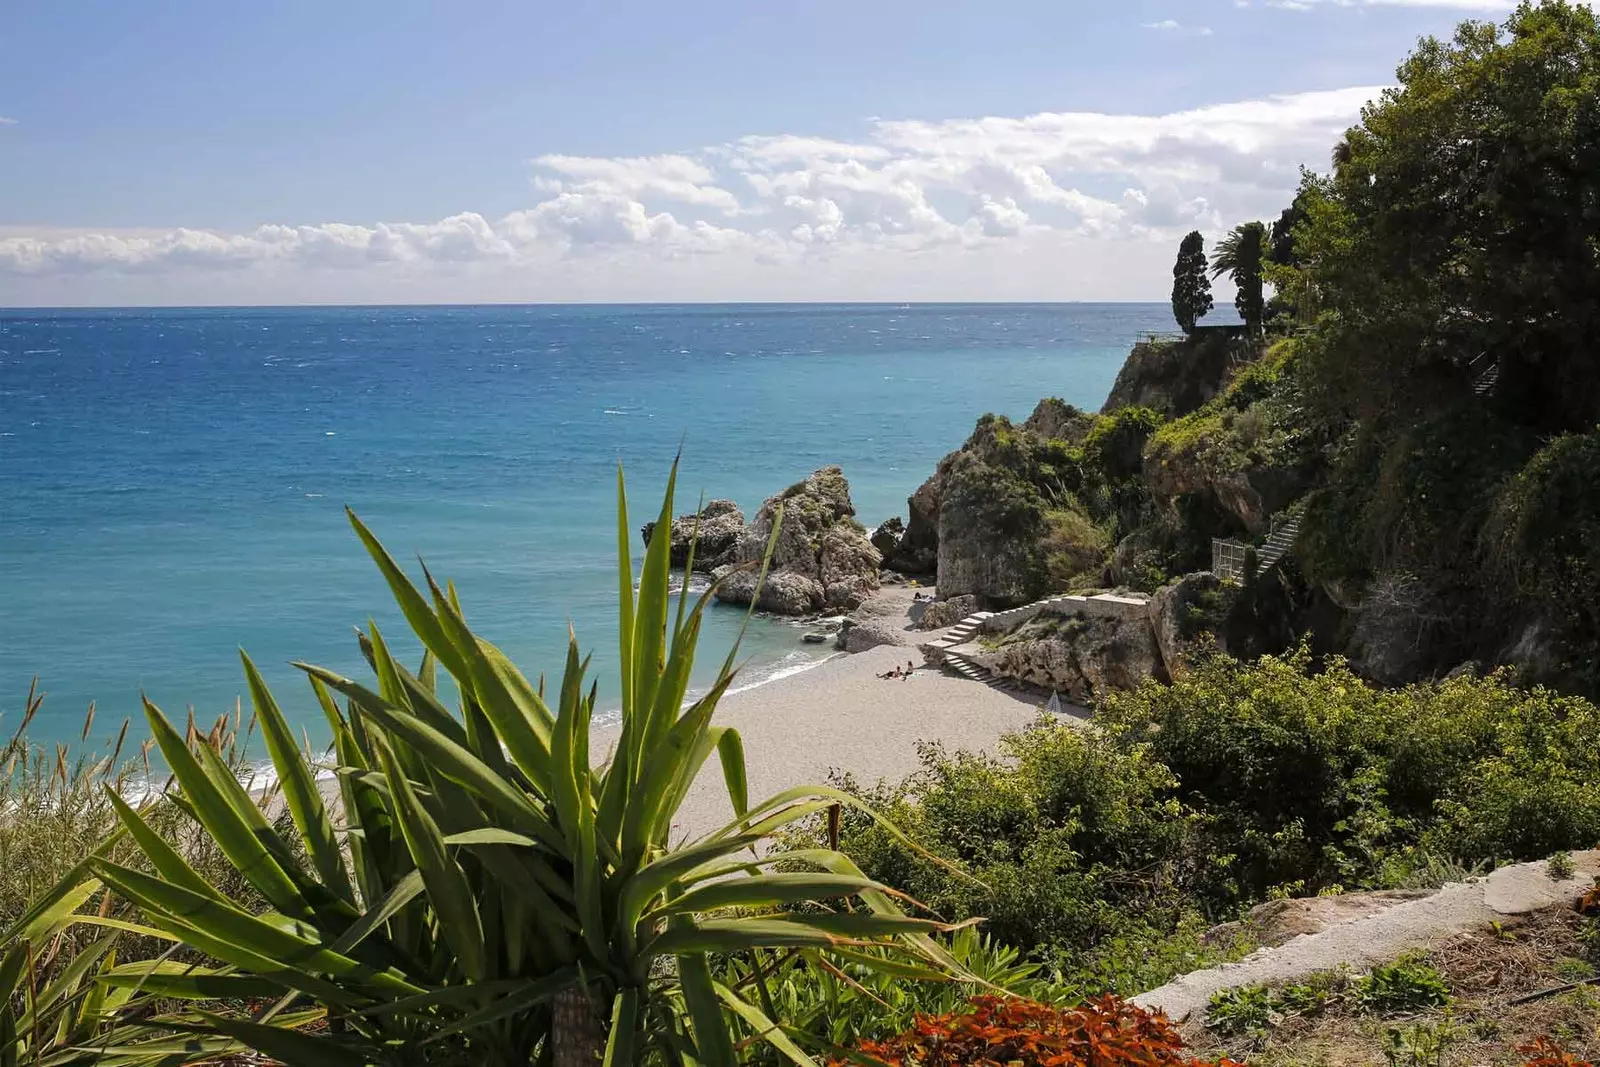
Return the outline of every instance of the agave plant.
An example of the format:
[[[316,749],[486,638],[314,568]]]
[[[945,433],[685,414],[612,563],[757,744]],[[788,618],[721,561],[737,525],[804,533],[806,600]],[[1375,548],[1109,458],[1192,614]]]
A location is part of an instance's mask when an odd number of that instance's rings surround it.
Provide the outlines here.
[[[299,843],[279,835],[211,746],[183,737],[154,705],[145,704],[150,727],[177,785],[173,798],[271,906],[254,914],[209,883],[124,803],[118,812],[155,874],[94,858],[89,869],[157,928],[222,965],[204,972],[204,990],[222,998],[258,996],[264,983],[279,995],[250,1020],[206,1014],[195,1032],[240,1040],[291,1065],[428,1063],[626,1065],[646,1058],[727,1067],[740,1058],[732,1035],[753,1033],[799,1064],[812,1061],[753,995],[714,981],[710,957],[770,948],[824,948],[869,966],[928,974],[961,972],[959,964],[929,936],[951,927],[904,913],[890,891],[831,848],[785,853],[782,871],[766,848],[776,831],[853,798],[821,785],[795,788],[750,805],[739,735],[713,722],[717,704],[736,675],[731,651],[705,695],[685,704],[697,641],[711,592],[671,609],[668,538],[651,539],[635,595],[624,484],[617,480],[621,730],[614,757],[601,769],[591,765],[590,725],[598,694],[573,638],[558,689],[551,697],[467,626],[455,589],[426,574],[419,589],[352,512],[350,520],[426,653],[416,674],[397,663],[376,624],[360,636],[376,687],[300,663],[332,732],[338,803],[330,803],[277,702],[247,656],[243,671]],[[717,831],[684,843],[669,838],[678,807],[714,751],[736,816]],[[283,1012],[308,1005],[326,1010],[325,1026],[285,1025]],[[671,525],[674,467],[656,528]],[[458,696],[452,711],[439,675],[451,678]]]

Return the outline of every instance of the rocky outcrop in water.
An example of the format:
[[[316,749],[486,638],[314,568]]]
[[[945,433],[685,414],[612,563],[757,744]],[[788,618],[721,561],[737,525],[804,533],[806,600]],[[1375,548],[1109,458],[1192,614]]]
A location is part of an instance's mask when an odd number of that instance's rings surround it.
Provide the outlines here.
[[[879,588],[880,552],[871,544],[863,527],[855,521],[848,483],[839,467],[830,465],[769,499],[740,533],[733,561],[713,572],[722,582],[715,593],[720,601],[747,605],[754,599],[759,609],[787,615],[853,610]],[[783,512],[766,580],[757,594],[756,584],[760,565],[782,508]]]
[[[712,500],[698,513],[690,513],[678,517],[671,523],[671,566],[678,568],[688,566],[691,544],[694,544],[694,570],[710,573],[719,567],[734,562],[739,541],[745,527],[745,517],[737,505],[730,500]],[[654,520],[642,525],[641,533],[645,546],[649,545],[657,525]]]

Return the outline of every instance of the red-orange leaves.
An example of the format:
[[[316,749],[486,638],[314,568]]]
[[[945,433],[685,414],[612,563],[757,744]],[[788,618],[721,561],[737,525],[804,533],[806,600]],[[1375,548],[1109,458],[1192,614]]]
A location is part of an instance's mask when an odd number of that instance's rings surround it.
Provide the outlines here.
[[[1529,1044],[1518,1046],[1517,1051],[1528,1058],[1524,1067],[1595,1067],[1588,1061],[1580,1060],[1572,1054],[1566,1051],[1548,1036],[1541,1036]]]
[[[1207,1062],[1194,1057],[1163,1014],[1149,1012],[1109,995],[1076,1008],[1060,1009],[1021,999],[982,996],[973,998],[970,1014],[919,1017],[909,1031],[885,1041],[862,1043],[861,1055],[892,1067],[1240,1067],[1229,1060]],[[845,1067],[847,1060],[835,1059],[829,1067]]]

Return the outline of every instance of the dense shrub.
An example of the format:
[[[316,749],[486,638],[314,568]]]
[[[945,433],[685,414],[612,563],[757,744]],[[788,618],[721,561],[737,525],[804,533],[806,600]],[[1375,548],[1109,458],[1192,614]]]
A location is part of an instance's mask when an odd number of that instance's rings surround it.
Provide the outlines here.
[[[1090,725],[1045,720],[1004,740],[994,757],[925,748],[923,771],[896,786],[867,791],[868,799],[923,848],[964,868],[969,878],[903,845],[874,822],[845,814],[842,845],[866,872],[951,919],[985,917],[988,933],[1061,969],[1064,986],[1133,993],[1200,965],[1199,932],[1272,894],[1430,883],[1486,861],[1534,859],[1600,842],[1600,709],[1582,700],[1515,688],[1502,677],[1463,677],[1390,691],[1371,686],[1336,659],[1316,667],[1305,649],[1249,665],[1220,654],[1203,660],[1171,687],[1152,684],[1104,700]]]
[[[1148,407],[1129,407],[1101,416],[1088,433],[1083,443],[1084,462],[1095,469],[1100,478],[1108,482],[1122,482],[1141,474],[1143,452],[1147,439],[1166,421],[1162,415]]]
[[[995,937],[1063,967],[1091,993],[1112,989],[1131,993],[1197,965],[1197,937],[1206,925],[1187,893],[1209,862],[1197,852],[1204,820],[1175,801],[1176,782],[1168,770],[1139,749],[1125,750],[1098,731],[1048,720],[1001,742],[999,756],[951,754],[936,745],[923,748],[924,770],[896,786],[867,791],[868,800],[920,845],[966,869],[966,877],[905,847],[873,821],[845,813],[841,845],[868,875],[901,889],[941,915],[986,917],[985,929]],[[1177,931],[1180,943],[1166,942]]]
[[[1494,418],[1485,405],[1473,402],[1430,415],[1398,434],[1380,461],[1374,494],[1362,523],[1367,558],[1383,562],[1388,567],[1450,569],[1476,557],[1479,535],[1501,487],[1537,446],[1530,432]]]
[[[1237,897],[1247,900],[1281,884],[1313,890],[1330,885],[1377,884],[1396,879],[1420,850],[1470,860],[1533,859],[1562,848],[1588,847],[1600,838],[1600,711],[1586,701],[1512,687],[1503,677],[1454,679],[1393,690],[1373,688],[1336,659],[1315,672],[1304,649],[1293,655],[1249,665],[1221,656],[1202,664],[1170,688],[1150,684],[1133,693],[1114,695],[1100,708],[1100,717],[1126,746],[1143,746],[1178,778],[1181,801],[1210,818],[1217,861],[1226,864]]]

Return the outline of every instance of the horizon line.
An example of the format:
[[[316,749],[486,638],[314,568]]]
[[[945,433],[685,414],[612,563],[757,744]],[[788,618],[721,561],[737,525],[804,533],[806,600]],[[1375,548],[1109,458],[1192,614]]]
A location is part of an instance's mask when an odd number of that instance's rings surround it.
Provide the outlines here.
[[[480,301],[458,302],[312,302],[280,304],[88,304],[0,305],[0,314],[37,311],[216,310],[268,310],[380,308],[652,307],[888,307],[945,306],[1043,307],[1064,306],[1165,306],[1166,300],[745,300],[620,301]]]

